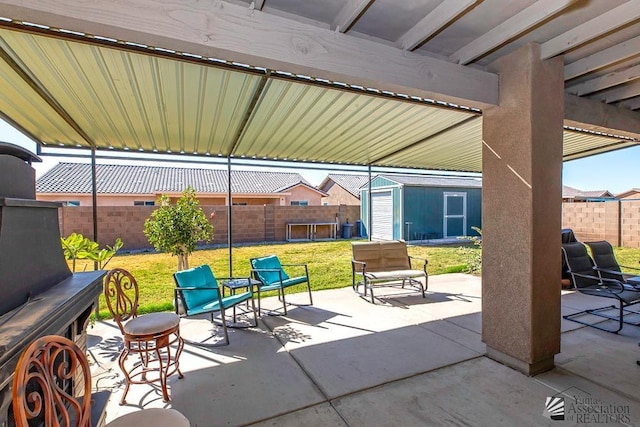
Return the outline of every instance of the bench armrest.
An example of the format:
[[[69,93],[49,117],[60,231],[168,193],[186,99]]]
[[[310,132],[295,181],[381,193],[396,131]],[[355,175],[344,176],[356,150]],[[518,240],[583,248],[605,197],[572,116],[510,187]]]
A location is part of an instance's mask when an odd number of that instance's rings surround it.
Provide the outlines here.
[[[412,256],[408,256],[409,260],[409,265],[411,269],[412,267],[412,262],[413,260],[422,261],[422,268],[426,274],[426,269],[428,262],[429,261],[425,258],[423,258]]]
[[[356,265],[360,265],[362,270],[361,273],[364,274],[366,270],[366,262],[360,261],[358,261],[354,259],[351,260],[352,268],[352,272],[355,273],[356,273]]]

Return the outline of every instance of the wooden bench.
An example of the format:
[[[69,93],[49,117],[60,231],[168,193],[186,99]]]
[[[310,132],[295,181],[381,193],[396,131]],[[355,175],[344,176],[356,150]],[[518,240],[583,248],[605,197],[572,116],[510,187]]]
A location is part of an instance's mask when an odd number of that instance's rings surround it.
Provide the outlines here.
[[[367,296],[367,291],[371,291],[371,302],[374,303],[373,285],[377,284],[386,285],[400,282],[403,288],[406,284],[418,287],[424,299],[428,283],[428,275],[426,270],[427,260],[422,258],[422,269],[412,269],[412,258],[418,260],[418,258],[410,257],[407,252],[407,247],[405,241],[386,241],[384,242],[352,242],[352,287],[357,293],[359,285],[364,285],[364,295]]]

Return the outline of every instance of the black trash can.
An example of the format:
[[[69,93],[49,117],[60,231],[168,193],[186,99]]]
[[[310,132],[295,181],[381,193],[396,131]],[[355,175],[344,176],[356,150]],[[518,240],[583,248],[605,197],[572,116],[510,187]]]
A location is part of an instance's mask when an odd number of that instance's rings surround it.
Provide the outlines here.
[[[361,237],[362,222],[361,220],[357,220],[356,222],[355,220],[355,227],[353,231],[353,236],[356,237]]]
[[[342,237],[345,239],[350,239],[352,235],[353,224],[348,223],[344,223],[343,225],[342,223]]]

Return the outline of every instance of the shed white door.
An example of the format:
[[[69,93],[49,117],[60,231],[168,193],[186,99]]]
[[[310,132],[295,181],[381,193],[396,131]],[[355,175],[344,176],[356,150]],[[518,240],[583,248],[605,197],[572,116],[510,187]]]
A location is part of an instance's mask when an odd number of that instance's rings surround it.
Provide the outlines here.
[[[372,192],[372,239],[389,240],[393,240],[393,213],[392,190],[379,192]]]
[[[444,192],[444,209],[443,232],[445,238],[450,237],[466,236],[467,220],[466,216],[467,214],[466,192]]]

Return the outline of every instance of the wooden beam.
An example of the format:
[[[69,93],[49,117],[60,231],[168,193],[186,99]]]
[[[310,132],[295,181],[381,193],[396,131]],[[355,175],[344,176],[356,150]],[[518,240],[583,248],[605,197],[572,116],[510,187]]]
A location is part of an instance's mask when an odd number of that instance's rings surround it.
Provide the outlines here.
[[[403,50],[413,50],[434,34],[439,31],[472,5],[479,0],[450,0],[440,4],[419,22],[409,30],[396,41],[396,45]]]
[[[336,17],[331,25],[331,29],[343,33],[349,30],[351,27],[375,0],[348,0],[347,2]]]
[[[640,140],[640,112],[635,112],[628,109],[621,108],[590,99],[569,94],[565,94],[565,125],[583,129],[626,136]]]
[[[401,50],[383,43],[339,33],[328,29],[265,13],[256,13],[244,6],[223,2],[168,2],[156,0],[122,0],[115,3],[109,0],[97,0],[80,4],[73,0],[0,0],[0,9],[5,17],[158,47],[283,71],[392,92],[423,97],[482,109],[498,103],[498,76],[492,73]]]
[[[640,81],[636,81],[629,84],[623,85],[619,87],[599,93],[589,97],[592,99],[603,101],[607,103],[611,103],[631,98],[640,95]]]
[[[506,42],[519,36],[537,24],[573,4],[576,0],[540,0],[500,24],[452,54],[449,58],[453,63],[466,64],[498,47]]]
[[[623,61],[634,57],[640,55],[640,36],[639,36],[613,46],[571,63],[565,65],[564,70],[564,74],[565,80],[569,80],[615,63]]]
[[[615,86],[633,81],[640,78],[640,64],[620,71],[609,73],[600,77],[594,78],[581,83],[570,86],[566,88],[566,91],[579,96],[610,88]]]
[[[573,28],[566,32],[561,34],[542,44],[541,55],[541,59],[547,59],[577,47],[600,36],[623,26],[640,18],[640,0],[629,0],[629,1],[599,16]]]

